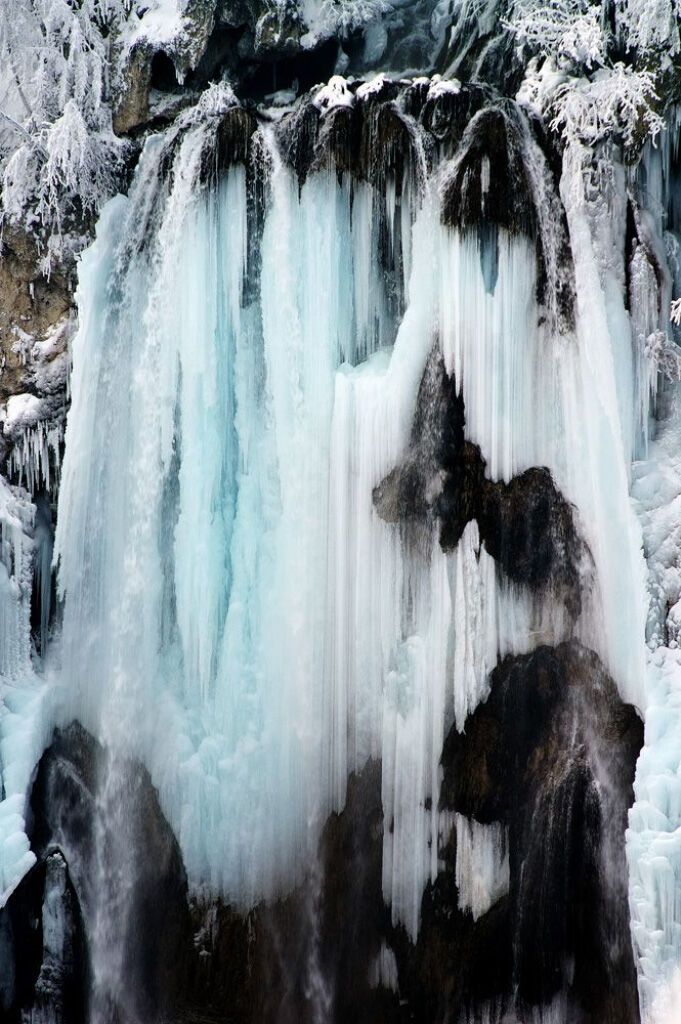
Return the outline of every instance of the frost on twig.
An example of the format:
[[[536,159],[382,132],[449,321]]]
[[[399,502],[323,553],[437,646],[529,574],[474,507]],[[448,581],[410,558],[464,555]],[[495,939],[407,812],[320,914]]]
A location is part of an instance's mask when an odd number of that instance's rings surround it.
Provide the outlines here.
[[[645,354],[657,367],[669,382],[681,382],[681,349],[661,331],[655,331],[647,337],[645,344]],[[681,309],[678,315],[681,319]]]
[[[4,0],[0,6],[0,123],[0,172],[2,176],[2,217],[28,226],[44,239],[50,240],[47,259],[60,250],[67,234],[73,231],[115,191],[125,151],[124,144],[113,134],[109,98],[112,51],[118,30],[130,12],[129,0],[84,0],[76,5],[68,0]]]
[[[608,137],[618,138],[627,149],[635,149],[647,139],[655,139],[664,126],[660,111],[658,75],[664,70],[664,52],[675,52],[679,44],[678,20],[681,14],[681,0],[621,0],[612,26],[605,0],[514,0],[508,25],[514,33],[520,50],[534,55],[527,68],[519,99],[534,107],[566,141],[593,145]]]
[[[631,70],[619,61],[611,68],[601,70],[591,79],[572,79],[557,86],[549,100],[547,112],[551,118],[551,127],[562,134],[567,141],[576,139],[593,146],[612,134],[616,134],[627,148],[632,148],[644,138],[654,139],[664,127],[664,121],[655,108],[658,97],[653,76],[649,72]]]
[[[606,43],[601,26],[600,11],[586,0],[515,0],[509,25],[521,45],[525,45],[534,53],[562,61],[566,60],[588,67],[604,64]]]

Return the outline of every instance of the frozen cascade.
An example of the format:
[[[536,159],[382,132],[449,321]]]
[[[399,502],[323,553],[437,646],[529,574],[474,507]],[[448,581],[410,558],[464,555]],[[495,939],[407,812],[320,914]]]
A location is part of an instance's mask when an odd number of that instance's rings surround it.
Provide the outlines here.
[[[456,864],[457,880],[462,906],[470,910],[475,920],[486,912],[502,894],[508,891],[509,877],[508,852],[508,838],[500,825],[484,826],[457,813],[455,820],[457,843],[457,860]]]
[[[678,517],[681,480],[678,451],[680,414],[678,378],[664,364],[664,352],[677,353],[678,334],[669,323],[666,313],[672,294],[678,294],[681,283],[678,260],[678,218],[675,210],[676,184],[671,170],[679,115],[673,111],[671,126],[660,146],[645,152],[639,186],[647,198],[647,208],[639,211],[641,243],[631,257],[631,277],[636,296],[638,345],[653,354],[654,390],[658,394],[649,447],[633,465],[632,497],[641,523],[648,574],[647,656],[646,675],[648,706],[645,719],[645,742],[637,767],[634,805],[630,813],[626,844],[629,863],[632,931],[639,967],[639,989],[642,1019],[647,1024],[674,1024],[681,1001],[678,966],[681,961],[681,807],[678,784],[681,719],[681,679],[678,654],[679,596]]]
[[[275,122],[263,120],[248,139],[248,156],[216,155],[215,135],[226,109],[205,106],[145,143],[130,193],[107,204],[79,270],[79,309],[55,544],[64,625],[49,657],[49,692],[31,664],[27,591],[34,561],[48,585],[49,531],[20,487],[1,491],[0,624],[4,678],[0,739],[5,798],[0,805],[0,883],[5,899],[34,863],[23,824],[31,773],[54,726],[78,719],[103,746],[97,797],[97,904],[92,922],[93,1016],[104,1024],[126,1000],[123,953],[127,904],[134,897],[133,760],[146,766],[179,843],[192,892],[221,895],[243,911],[292,890],[305,876],[314,883],[308,915],[316,928],[320,895],[318,840],[330,813],[344,809],[349,777],[380,761],[382,810],[382,893],[393,921],[417,940],[425,888],[438,878],[444,846],[455,837],[458,905],[477,920],[509,890],[508,836],[505,827],[440,809],[443,743],[490,694],[490,674],[501,659],[572,640],[597,653],[625,699],[646,714],[646,735],[629,835],[632,917],[644,1009],[655,1015],[681,951],[676,796],[668,774],[674,740],[676,649],[666,642],[645,661],[645,574],[640,528],[629,502],[630,462],[642,451],[657,380],[644,346],[657,325],[654,264],[641,249],[633,264],[634,323],[625,307],[626,180],[613,156],[596,164],[574,143],[565,150],[560,192],[574,274],[574,318],[556,308],[563,231],[548,199],[544,158],[524,122],[518,128],[532,188],[549,213],[536,228],[540,242],[502,225],[488,234],[448,224],[442,206],[461,157],[420,152],[418,171],[382,183],[317,161],[300,180]],[[443,543],[438,520],[446,474],[429,450],[420,397],[439,366],[465,406],[466,443],[477,448],[486,484],[504,487],[535,467],[545,467],[573,515],[579,544],[572,581],[561,576],[533,589],[510,577],[474,514],[467,519],[454,546]],[[38,423],[12,455],[31,488],[58,469],[59,436]],[[423,456],[424,505],[406,517],[390,513],[388,480],[416,451]],[[633,485],[648,557],[662,543],[650,476],[643,462]],[[328,1018],[335,994],[320,957],[307,964],[307,983],[320,1021]],[[370,967],[371,985],[398,991],[397,960],[385,942]],[[559,999],[534,1018],[562,1022],[567,1011]],[[46,646],[49,603],[40,610],[40,647]],[[667,581],[676,602],[676,566],[666,564]]]
[[[571,227],[578,270],[604,320],[601,355],[594,353],[592,328],[561,337],[536,324],[534,253],[525,241],[500,234],[498,279],[493,296],[486,288],[477,241],[440,225],[436,181],[429,185],[414,224],[407,306],[392,349],[389,335],[368,343],[366,280],[367,244],[362,194],[351,208],[348,186],[326,171],[311,175],[300,189],[266,133],[260,143],[269,165],[270,195],[263,233],[260,298],[244,292],[248,226],[245,170],[234,165],[215,188],[198,187],[207,129],[188,131],[176,151],[172,187],[155,196],[162,141],[148,142],[130,200],[118,197],[106,210],[79,277],[80,328],[74,343],[73,405],[68,423],[56,547],[65,612],[61,655],[62,717],[77,716],[112,749],[139,757],[149,766],[194,884],[206,883],[246,906],[291,884],[315,831],[309,826],[343,804],[347,777],[371,756],[382,755],[385,815],[384,891],[394,913],[416,935],[422,886],[437,870],[439,759],[446,725],[455,714],[458,724],[485,694],[486,677],[498,653],[525,651],[541,638],[560,640],[572,626],[567,617],[508,590],[470,527],[459,551],[446,556],[432,530],[421,545],[404,547],[401,528],[378,518],[371,491],[396,463],[408,444],[416,394],[431,347],[440,339],[446,363],[465,393],[470,437],[479,444],[494,479],[506,479],[532,465],[547,465],[577,510],[595,564],[593,589],[577,630],[600,652],[627,696],[642,706],[639,636],[643,606],[625,607],[617,573],[642,573],[633,520],[627,519],[627,452],[622,444],[607,316],[623,318],[588,266],[576,213]],[[139,246],[140,225],[154,232],[153,242]]]
[[[30,620],[31,585],[36,541],[34,537],[35,507],[26,491],[12,487],[0,478],[0,674],[3,684],[0,694],[0,767],[2,774],[0,789],[0,904],[4,902],[35,862],[25,830],[25,801],[33,770],[45,742],[51,715],[48,690],[40,678],[35,675],[31,661]]]

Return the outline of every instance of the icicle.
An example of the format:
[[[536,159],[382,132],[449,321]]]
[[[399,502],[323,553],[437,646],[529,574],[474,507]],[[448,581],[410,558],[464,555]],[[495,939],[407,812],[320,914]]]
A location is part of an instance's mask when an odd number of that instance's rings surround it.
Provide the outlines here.
[[[19,486],[25,485],[32,494],[41,487],[48,491],[58,482],[60,469],[61,451],[64,434],[63,422],[51,423],[41,420],[34,426],[25,428],[22,432],[19,440],[14,443],[8,462],[8,472],[17,479]]]
[[[31,665],[30,610],[34,542],[32,537],[35,509],[25,491],[12,488],[0,477],[0,908],[36,860],[30,849],[24,822],[26,795],[33,769],[43,747],[49,716],[45,711],[45,688],[34,676]]]
[[[603,275],[601,255],[611,245],[589,218],[579,164],[567,163],[563,188],[580,294],[576,328],[537,305],[537,252],[529,240],[499,229],[496,274],[482,273],[479,238],[442,225],[436,174],[425,187],[415,171],[401,194],[343,180],[331,169],[312,171],[301,186],[279,152],[273,126],[257,130],[268,168],[258,291],[249,273],[249,168],[233,166],[208,186],[203,171],[211,129],[188,119],[181,133],[147,142],[130,196],[109,204],[80,269],[78,330],[55,549],[64,608],[59,715],[78,717],[112,752],[109,784],[115,800],[117,766],[129,754],[146,764],[179,842],[191,885],[220,893],[243,908],[297,884],[330,812],[343,808],[348,776],[374,757],[382,763],[383,893],[394,917],[416,938],[424,886],[438,875],[440,849],[452,823],[437,811],[445,730],[459,728],[487,693],[490,672],[499,657],[574,636],[599,652],[626,696],[643,705],[641,540],[627,502],[633,367],[629,325],[621,298],[622,262]],[[508,481],[529,467],[546,467],[568,503],[585,543],[579,566],[582,611],[566,609],[553,592],[535,593],[507,580],[470,521],[456,551],[444,553],[437,522],[385,522],[374,508],[374,490],[408,452],[423,369],[438,346],[464,400],[467,439],[480,447],[489,481]],[[489,857],[461,826],[463,900],[477,911],[498,892],[487,873]],[[396,247],[399,235],[405,276],[397,303],[380,280],[379,243]],[[545,218],[540,231],[544,255],[555,271],[565,229]],[[486,897],[467,880],[484,860]],[[614,234],[619,238],[619,172],[615,173]]]
[[[502,896],[508,892],[509,880],[508,839],[505,828],[498,824],[484,826],[457,813],[455,817],[456,839],[456,880],[460,908],[470,910],[475,921],[483,914]]]

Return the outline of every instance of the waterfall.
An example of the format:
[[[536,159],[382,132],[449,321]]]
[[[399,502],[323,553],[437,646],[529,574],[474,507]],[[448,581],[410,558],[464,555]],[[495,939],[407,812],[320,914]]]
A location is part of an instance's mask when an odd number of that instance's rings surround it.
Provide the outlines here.
[[[657,207],[672,206],[668,150],[647,150],[637,177],[615,146],[566,140],[558,156],[526,109],[485,87],[434,78],[377,79],[360,85],[335,77],[287,106],[251,106],[222,83],[146,135],[128,190],[107,201],[79,265],[66,434],[29,422],[11,456],[12,487],[0,479],[0,668],[6,681],[0,718],[0,894],[40,916],[45,955],[61,965],[81,929],[87,949],[89,1024],[154,1024],[168,1008],[131,967],[143,917],[151,849],[164,849],[163,881],[183,905],[176,946],[209,972],[220,922],[245,955],[244,977],[271,985],[252,1011],[266,1024],[346,1024],[357,992],[394,1008],[424,1006],[421,1020],[532,1024],[634,1024],[673,1021],[681,958],[681,803],[678,796],[678,600],[679,401],[658,361],[673,356],[674,333],[663,313],[681,281],[677,236]],[[30,1021],[71,1024],[58,1015],[35,1005]],[[479,980],[481,949],[494,963],[488,987]],[[436,974],[457,955],[461,975]],[[57,617],[52,602],[50,559],[57,579]]]
[[[574,326],[538,304],[538,259],[531,237],[501,228],[491,242],[443,220],[442,205],[475,134],[422,178],[388,169],[385,188],[320,165],[299,182],[275,127],[253,126],[248,160],[210,174],[217,119],[214,115],[171,136],[148,141],[129,198],[116,197],[104,212],[79,274],[79,316],[56,541],[64,619],[59,651],[60,719],[78,718],[109,750],[103,788],[120,808],[121,757],[145,763],[181,848],[191,886],[206,885],[243,909],[299,885],[326,817],[344,807],[347,779],[374,757],[382,761],[383,898],[415,942],[424,887],[435,879],[445,826],[438,806],[443,740],[453,721],[458,729],[487,693],[489,674],[499,658],[574,637],[599,654],[626,699],[643,709],[643,568],[640,535],[628,498],[636,366],[621,288],[600,274],[596,256],[624,227],[589,219],[578,155],[566,160],[562,187],[568,226],[545,224],[540,235],[544,253],[557,250],[567,229],[574,265]],[[404,522],[382,512],[374,491],[427,437],[415,438],[427,365],[438,358],[465,402],[466,435],[480,450],[490,480],[508,484],[533,467],[546,467],[573,512],[578,537],[576,605],[556,576],[537,590],[503,573],[471,524],[455,551],[443,550],[434,515],[444,473],[423,451],[424,513]],[[258,259],[250,262],[256,189],[265,195]],[[522,158],[540,180],[542,152],[524,140]],[[613,209],[622,203],[621,173],[614,164]],[[490,244],[496,248],[494,281],[485,268]],[[99,953],[110,970],[116,954],[106,943]],[[125,871],[114,859],[115,843],[102,870]],[[459,877],[462,893],[478,883]]]

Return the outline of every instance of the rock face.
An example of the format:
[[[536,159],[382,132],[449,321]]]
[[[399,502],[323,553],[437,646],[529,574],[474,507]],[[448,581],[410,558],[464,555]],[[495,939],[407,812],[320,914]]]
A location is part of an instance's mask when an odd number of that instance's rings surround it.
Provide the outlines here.
[[[132,764],[125,817],[136,838],[136,869],[125,905],[127,987],[117,1011],[121,1019],[218,1020],[228,1005],[231,1021],[247,1024],[311,1024],[320,1017],[338,1024],[415,1021],[439,1024],[494,1007],[500,1022],[504,1013],[545,1006],[562,992],[574,1024],[627,1024],[638,1020],[635,975],[629,941],[623,837],[642,729],[635,711],[622,703],[595,655],[571,643],[504,660],[493,673],[490,697],[469,719],[464,734],[451,730],[444,748],[440,812],[457,811],[483,824],[502,823],[508,831],[509,888],[478,918],[462,907],[456,873],[457,841],[453,832],[439,851],[441,871],[422,899],[420,936],[414,945],[401,927],[394,927],[380,889],[383,822],[380,763],[372,762],[349,782],[345,808],[328,819],[304,884],[286,898],[243,915],[223,903],[189,899],[182,861],[146,773]],[[81,727],[59,732],[41,762],[31,800],[34,817],[33,843],[40,860],[0,914],[2,949],[15,951],[1,990],[5,1020],[74,1024],[86,1020],[90,1000],[96,889],[101,885],[101,824],[92,794],[103,753]]]
[[[122,838],[114,833],[118,822],[104,819],[102,801],[96,798],[101,773],[107,769],[103,751],[83,728],[76,724],[56,733],[52,744],[41,760],[31,796],[33,824],[31,842],[39,862],[14,894],[4,912],[13,941],[16,981],[7,1005],[8,1013],[30,1013],[29,1021],[74,1024],[86,1020],[92,997],[92,962],[96,953],[97,909],[106,888],[107,849]],[[126,938],[124,975],[130,983],[119,1010],[124,1019],[157,1019],[166,1007],[179,1001],[184,976],[177,970],[177,955],[190,933],[186,879],[175,840],[162,815],[155,792],[144,770],[130,763],[125,784],[125,802],[122,810],[127,826],[123,838],[139,852],[130,878],[116,880],[117,887],[130,887],[120,908]]]
[[[73,306],[70,282],[56,274],[48,280],[40,271],[39,254],[30,237],[7,227],[3,233],[0,254],[0,349],[3,359],[3,366],[0,375],[0,402],[4,403],[10,397],[26,389],[32,364],[32,348],[36,341],[44,340],[47,335],[66,319]]]
[[[442,358],[435,347],[420,385],[409,450],[402,464],[394,469],[374,490],[374,504],[380,516],[389,522],[437,523],[443,551],[455,550],[467,524],[476,519],[484,546],[510,580],[540,593],[551,587],[559,592],[571,613],[576,616],[580,608],[580,565],[586,553],[575,526],[573,511],[555,485],[549,470],[544,467],[530,468],[507,482],[490,480],[486,474],[486,464],[478,447],[465,439],[465,405],[454,379],[446,375]]]
[[[509,828],[510,891],[508,900],[509,936],[512,942],[513,982],[520,1005],[548,1004],[560,990],[568,990],[574,1021],[636,1021],[638,1017],[635,974],[627,931],[628,909],[623,837],[633,796],[633,769],[643,741],[642,724],[633,708],[623,705],[596,655],[573,642],[553,648],[541,647],[527,656],[506,658],[492,673],[490,697],[468,720],[464,734],[450,732],[443,754],[444,775],[440,807],[456,809],[480,822],[503,821]]]
[[[89,967],[84,927],[79,905],[64,856],[58,848],[52,848],[22,882],[7,905],[0,913],[0,927],[3,971],[4,975],[0,995],[1,1020],[9,1022],[40,1024],[85,1024],[87,997],[89,986]]]

